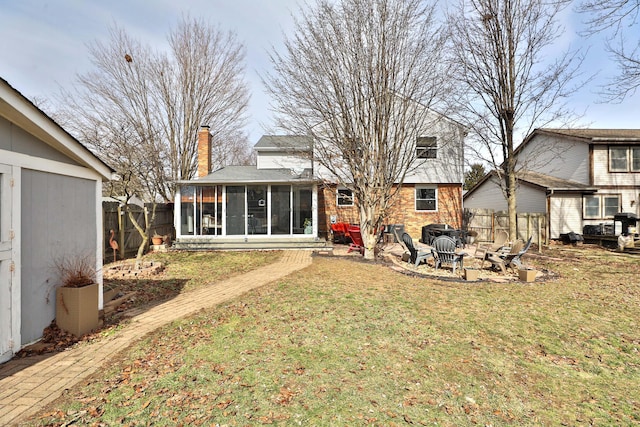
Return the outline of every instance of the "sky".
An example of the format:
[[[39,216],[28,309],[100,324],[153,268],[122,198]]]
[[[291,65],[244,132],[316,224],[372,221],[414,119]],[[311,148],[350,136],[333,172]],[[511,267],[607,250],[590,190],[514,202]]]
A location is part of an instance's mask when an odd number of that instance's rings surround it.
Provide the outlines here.
[[[271,71],[269,51],[282,48],[284,34],[291,34],[293,23],[292,13],[298,12],[298,0],[63,0],[0,0],[0,77],[28,98],[49,99],[62,88],[70,88],[76,75],[90,72],[93,68],[88,55],[87,44],[96,41],[108,42],[108,29],[116,24],[143,43],[162,49],[166,44],[166,36],[176,25],[182,14],[201,18],[222,29],[234,31],[246,49],[246,80],[252,94],[248,112],[249,124],[246,130],[252,145],[264,134],[273,132],[269,98],[264,89],[260,77]],[[567,31],[557,47],[578,46],[589,49],[587,59],[583,65],[585,74],[597,74],[595,79],[573,97],[570,106],[582,114],[581,125],[597,128],[640,128],[640,92],[620,104],[603,104],[597,92],[597,84],[605,81],[614,71],[613,65],[602,50],[602,40],[596,37],[585,39],[578,36],[581,19],[568,12],[562,19]]]

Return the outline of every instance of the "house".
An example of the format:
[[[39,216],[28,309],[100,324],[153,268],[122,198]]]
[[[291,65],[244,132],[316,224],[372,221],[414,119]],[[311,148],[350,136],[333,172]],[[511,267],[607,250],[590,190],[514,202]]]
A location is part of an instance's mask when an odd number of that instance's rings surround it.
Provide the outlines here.
[[[54,266],[56,260],[64,257],[87,256],[95,260],[96,271],[100,271],[102,264],[102,222],[101,211],[102,181],[110,179],[113,171],[50,118],[5,81],[0,78],[0,363],[8,360],[24,346],[41,338],[43,331],[55,317],[55,289],[59,283]],[[98,282],[102,296],[102,280],[98,273]]]
[[[359,223],[359,218],[352,192],[348,187],[333,184],[319,173],[320,166],[313,162],[313,140],[308,136],[265,135],[255,145],[257,161],[255,166],[229,166],[210,172],[212,142],[208,127],[202,127],[198,134],[198,175],[195,179],[178,182],[175,206],[176,247],[188,249],[205,248],[211,249],[308,247],[314,248],[327,246],[330,235],[330,224],[334,222]],[[437,125],[418,134],[413,149],[418,150],[416,164],[403,183],[387,220],[387,224],[401,224],[409,232],[419,237],[422,225],[445,222],[460,228],[462,221],[463,145],[464,129],[457,123],[440,116]]]
[[[640,186],[640,129],[535,129],[515,151],[518,163],[517,212],[542,213],[547,215],[548,233],[550,238],[557,239],[563,234],[572,232],[582,234],[584,227],[589,225],[598,226],[604,223],[613,223],[613,215],[623,212],[639,214]],[[464,208],[484,208],[498,210],[507,210],[507,205],[494,174],[490,173],[464,195]]]

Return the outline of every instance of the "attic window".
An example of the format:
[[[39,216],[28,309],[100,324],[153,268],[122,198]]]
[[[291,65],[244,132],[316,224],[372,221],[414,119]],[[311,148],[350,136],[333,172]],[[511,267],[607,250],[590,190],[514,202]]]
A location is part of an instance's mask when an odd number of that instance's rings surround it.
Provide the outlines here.
[[[437,142],[436,137],[417,137],[416,142],[416,157],[419,159],[437,159]]]

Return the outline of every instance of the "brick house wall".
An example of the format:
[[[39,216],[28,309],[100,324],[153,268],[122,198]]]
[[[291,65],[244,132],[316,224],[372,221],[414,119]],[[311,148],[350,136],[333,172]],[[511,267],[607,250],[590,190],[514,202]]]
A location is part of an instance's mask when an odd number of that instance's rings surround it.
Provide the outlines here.
[[[415,184],[406,184],[401,188],[394,201],[387,218],[384,224],[403,224],[406,232],[410,234],[417,241],[421,236],[423,226],[434,223],[446,223],[455,228],[462,228],[462,188],[460,184],[438,184],[438,211],[434,212],[415,211]],[[343,222],[356,224],[360,222],[357,206],[345,207],[336,205],[336,194],[337,186],[326,186],[319,188],[318,195],[318,208],[319,232],[321,236],[329,236],[331,215],[335,215],[337,222]]]

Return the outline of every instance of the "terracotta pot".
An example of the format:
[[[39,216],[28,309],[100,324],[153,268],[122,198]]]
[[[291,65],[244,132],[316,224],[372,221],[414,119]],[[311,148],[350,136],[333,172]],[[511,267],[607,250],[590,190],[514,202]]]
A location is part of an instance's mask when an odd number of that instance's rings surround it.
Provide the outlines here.
[[[152,237],[152,244],[155,245],[159,245],[163,244],[163,238],[161,237]]]

